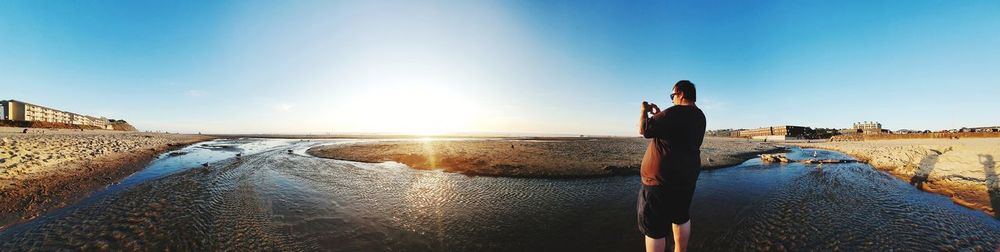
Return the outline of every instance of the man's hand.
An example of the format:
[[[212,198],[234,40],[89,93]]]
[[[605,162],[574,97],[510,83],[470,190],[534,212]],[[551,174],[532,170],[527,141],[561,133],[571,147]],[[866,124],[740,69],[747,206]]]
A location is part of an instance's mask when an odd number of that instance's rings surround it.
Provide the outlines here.
[[[640,117],[639,128],[639,134],[647,137],[645,134],[647,120],[649,119],[649,114],[651,111],[654,115],[660,112],[660,108],[656,105],[643,100],[641,108],[641,112],[642,116]]]
[[[648,104],[650,105],[648,105],[650,109],[648,110],[654,114],[656,114],[660,112],[661,111],[659,107],[655,104],[651,103]]]

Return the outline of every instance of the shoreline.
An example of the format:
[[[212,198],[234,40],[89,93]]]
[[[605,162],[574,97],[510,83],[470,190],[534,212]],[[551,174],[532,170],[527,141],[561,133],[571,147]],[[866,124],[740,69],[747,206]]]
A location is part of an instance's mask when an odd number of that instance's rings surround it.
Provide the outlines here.
[[[637,175],[642,158],[649,140],[641,138],[608,138],[556,138],[534,139],[512,138],[451,140],[447,141],[427,140],[402,140],[313,147],[306,152],[315,157],[367,163],[397,162],[414,169],[425,170],[437,170],[474,176],[537,178],[589,178],[622,175]],[[706,170],[734,166],[756,157],[760,154],[784,152],[784,148],[775,144],[722,138],[706,137],[702,149],[702,169]]]
[[[848,142],[810,143],[812,144],[796,143],[792,145],[803,147],[825,149],[844,153],[910,184],[920,190],[945,196],[956,204],[972,209],[982,211],[997,219],[997,208],[1000,208],[1000,180],[996,174],[997,166],[995,159],[1000,157],[1000,138],[970,138],[968,139],[903,139]]]
[[[0,230],[32,219],[38,216],[74,203],[85,198],[101,188],[113,184],[145,167],[163,153],[181,148],[195,143],[212,139],[208,136],[127,132],[61,132],[44,134],[10,134],[0,133],[0,143],[4,152],[4,162],[0,163],[0,179]]]

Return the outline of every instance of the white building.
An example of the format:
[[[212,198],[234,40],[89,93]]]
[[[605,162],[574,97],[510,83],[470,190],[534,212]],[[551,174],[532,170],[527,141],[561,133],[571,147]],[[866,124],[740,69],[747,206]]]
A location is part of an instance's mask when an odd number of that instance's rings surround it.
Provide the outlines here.
[[[28,103],[15,100],[5,100],[0,102],[0,119],[4,120],[19,121],[31,121],[46,122],[93,126],[105,129],[110,128],[109,119],[102,117],[95,117],[77,114]]]

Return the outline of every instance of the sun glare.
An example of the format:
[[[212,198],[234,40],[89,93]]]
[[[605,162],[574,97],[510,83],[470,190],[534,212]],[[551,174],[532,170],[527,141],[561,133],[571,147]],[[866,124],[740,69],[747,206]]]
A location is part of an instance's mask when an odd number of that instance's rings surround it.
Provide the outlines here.
[[[365,95],[352,104],[360,107],[348,108],[354,112],[353,117],[358,118],[356,127],[362,130],[383,133],[392,133],[427,136],[432,135],[440,135],[468,131],[468,127],[477,119],[475,112],[476,105],[464,96],[450,90],[434,88],[399,88],[377,92],[371,92]]]

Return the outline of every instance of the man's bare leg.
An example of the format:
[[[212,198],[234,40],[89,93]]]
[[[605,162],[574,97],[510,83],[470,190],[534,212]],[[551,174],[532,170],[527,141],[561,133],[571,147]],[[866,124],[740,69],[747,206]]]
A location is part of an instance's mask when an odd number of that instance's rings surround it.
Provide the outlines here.
[[[648,236],[644,236],[645,238],[646,251],[649,252],[660,252],[665,251],[665,238],[655,239]]]
[[[688,241],[690,234],[690,219],[689,221],[681,224],[672,224],[673,231],[675,252],[683,252],[687,250]],[[647,248],[648,251],[648,245]]]

